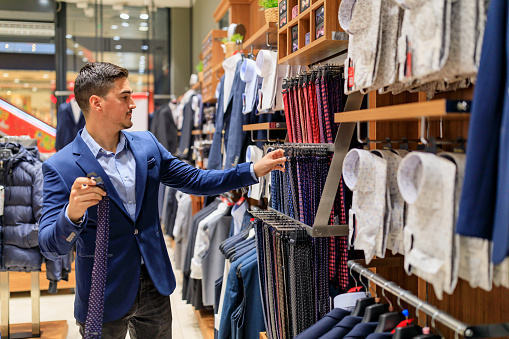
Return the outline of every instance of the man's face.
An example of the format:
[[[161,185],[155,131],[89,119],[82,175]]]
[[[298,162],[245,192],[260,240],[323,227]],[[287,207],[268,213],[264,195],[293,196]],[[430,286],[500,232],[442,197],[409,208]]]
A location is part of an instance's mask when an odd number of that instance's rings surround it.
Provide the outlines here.
[[[132,91],[128,79],[123,77],[116,79],[114,86],[103,99],[103,109],[106,120],[122,130],[130,128],[133,124],[131,120],[132,116],[132,110],[137,107],[131,95]]]

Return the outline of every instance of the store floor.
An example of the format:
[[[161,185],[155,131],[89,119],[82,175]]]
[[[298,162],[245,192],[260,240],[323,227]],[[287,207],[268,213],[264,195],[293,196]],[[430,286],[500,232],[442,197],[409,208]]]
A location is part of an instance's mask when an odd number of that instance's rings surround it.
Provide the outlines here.
[[[199,339],[203,338],[195,316],[193,307],[187,304],[183,301],[181,296],[182,290],[182,275],[180,271],[176,271],[177,285],[176,289],[171,297],[173,320],[173,338]],[[65,294],[51,295],[45,294],[41,296],[41,321],[67,320],[69,328],[67,339],[77,339],[81,338],[73,314],[74,294]],[[31,322],[31,301],[28,293],[24,294],[19,294],[11,296],[10,309],[10,324]],[[173,252],[167,240],[168,251],[173,262]]]

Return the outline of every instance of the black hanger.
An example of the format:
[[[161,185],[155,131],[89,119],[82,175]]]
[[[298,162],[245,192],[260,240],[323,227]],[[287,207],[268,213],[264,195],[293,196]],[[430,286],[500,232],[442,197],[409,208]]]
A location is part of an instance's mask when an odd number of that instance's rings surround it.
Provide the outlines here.
[[[441,339],[441,335],[440,337],[439,335],[432,333],[428,334],[423,334],[413,337],[413,339]]]
[[[361,322],[363,323],[370,322],[375,322],[379,321],[380,316],[387,312],[388,310],[388,305],[386,304],[373,304],[375,305],[371,305],[366,308],[364,316]]]
[[[365,298],[361,298],[356,301],[356,304],[354,309],[351,315],[354,316],[364,316],[367,307],[371,305],[374,305],[376,302],[374,297],[367,297]]]
[[[379,333],[391,331],[402,321],[404,320],[404,318],[401,312],[391,312],[387,313],[381,314],[378,320],[379,322],[375,330],[375,333]]]
[[[399,327],[395,329],[395,332],[392,338],[393,339],[410,339],[422,334],[422,330],[421,328],[413,324],[405,327]]]

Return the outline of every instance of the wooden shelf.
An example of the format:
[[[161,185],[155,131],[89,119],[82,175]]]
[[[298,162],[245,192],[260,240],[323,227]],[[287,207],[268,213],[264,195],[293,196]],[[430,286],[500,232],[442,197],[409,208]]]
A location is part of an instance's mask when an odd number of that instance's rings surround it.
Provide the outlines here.
[[[404,120],[413,120],[425,117],[432,119],[438,118],[442,118],[451,120],[468,119],[470,115],[469,113],[470,105],[468,105],[467,111],[460,113],[457,108],[457,101],[441,99],[430,101],[388,106],[377,108],[341,113],[335,113],[335,123],[365,121]]]
[[[293,53],[284,57],[279,60],[278,64],[293,65],[308,65],[327,58],[331,56],[347,49],[348,45],[348,41],[342,40],[327,40],[322,37],[319,39],[314,41]]]
[[[272,46],[277,44],[277,23],[267,23],[256,32],[247,40],[243,44],[243,49],[246,50],[250,48],[251,46],[255,49],[262,49],[268,48],[266,41],[266,34],[269,33],[269,42]]]
[[[31,289],[31,274],[26,272],[21,272],[9,271],[9,286],[10,292],[29,292]],[[71,271],[69,274],[68,281],[62,280],[57,283],[58,290],[67,289],[71,289],[75,288],[75,280],[74,261],[71,267]],[[47,291],[49,288],[49,281],[46,276],[46,267],[44,262],[41,266],[41,272],[39,272],[39,282],[41,291]]]
[[[41,336],[36,338],[42,339],[66,339],[68,332],[68,325],[66,320],[60,320],[58,321],[49,321],[40,323]],[[32,330],[32,323],[24,323],[20,324],[10,324],[9,329],[10,338],[35,338],[31,336]]]
[[[195,315],[197,319],[202,335],[204,339],[214,339],[214,316],[213,311],[199,310],[195,310]]]
[[[243,127],[243,131],[248,131],[269,130],[286,130],[286,123],[284,122],[266,122],[268,123],[263,123],[244,125]]]

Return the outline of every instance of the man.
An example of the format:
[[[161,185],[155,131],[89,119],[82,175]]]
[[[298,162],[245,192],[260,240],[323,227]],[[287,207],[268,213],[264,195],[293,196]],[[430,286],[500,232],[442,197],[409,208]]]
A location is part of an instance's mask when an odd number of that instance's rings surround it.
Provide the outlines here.
[[[44,201],[39,233],[39,246],[46,257],[53,258],[67,254],[76,243],[76,283],[75,314],[82,336],[89,338],[101,335],[97,333],[85,333],[98,221],[98,204],[107,193],[109,200],[109,233],[102,333],[102,338],[125,338],[128,328],[131,338],[171,338],[171,312],[169,296],[175,288],[175,281],[158,218],[157,198],[160,182],[190,194],[215,194],[257,183],[257,178],[275,169],[282,170],[285,159],[282,150],[272,152],[255,164],[245,163],[226,171],[210,171],[200,170],[181,162],[164,149],[150,132],[123,132],[132,126],[132,111],[136,106],[131,96],[132,92],[128,79],[128,71],[112,64],[95,62],[82,67],[75,83],[74,93],[86,120],[86,126],[69,145],[44,162]],[[100,178],[104,182],[105,190],[97,186],[95,180],[86,175]]]

